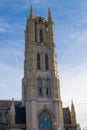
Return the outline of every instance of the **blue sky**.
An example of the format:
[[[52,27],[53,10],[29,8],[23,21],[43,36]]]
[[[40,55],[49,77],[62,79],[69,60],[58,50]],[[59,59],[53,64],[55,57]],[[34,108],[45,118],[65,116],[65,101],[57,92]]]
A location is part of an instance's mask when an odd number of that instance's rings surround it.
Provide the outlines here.
[[[21,99],[21,80],[23,77],[23,72],[24,50],[24,32],[27,18],[29,15],[29,9],[31,4],[33,7],[34,15],[36,16],[40,15],[46,18],[47,18],[47,15],[48,7],[52,8],[51,9],[52,15],[54,21],[55,27],[55,40],[57,48],[58,65],[58,69],[60,77],[61,95],[64,107],[70,106],[71,100],[75,101],[74,102],[77,115],[77,122],[79,122],[80,123],[82,128],[86,126],[87,124],[87,70],[87,0],[43,0],[0,0],[0,99]]]

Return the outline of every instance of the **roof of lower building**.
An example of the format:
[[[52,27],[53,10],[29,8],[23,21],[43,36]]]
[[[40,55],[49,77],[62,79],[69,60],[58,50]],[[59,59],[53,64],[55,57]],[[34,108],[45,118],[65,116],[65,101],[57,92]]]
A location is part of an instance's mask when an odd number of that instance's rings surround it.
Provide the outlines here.
[[[0,109],[9,109],[11,106],[12,101],[10,100],[0,100]],[[15,105],[15,106],[19,106],[23,103],[20,101],[14,101]]]

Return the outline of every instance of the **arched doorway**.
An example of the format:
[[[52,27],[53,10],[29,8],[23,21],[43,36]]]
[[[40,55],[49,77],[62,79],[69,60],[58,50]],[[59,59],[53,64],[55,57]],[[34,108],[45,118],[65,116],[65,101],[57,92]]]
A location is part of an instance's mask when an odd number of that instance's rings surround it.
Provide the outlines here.
[[[38,120],[38,126],[39,130],[52,130],[52,121],[51,117],[49,113],[45,111],[44,111],[40,113]]]

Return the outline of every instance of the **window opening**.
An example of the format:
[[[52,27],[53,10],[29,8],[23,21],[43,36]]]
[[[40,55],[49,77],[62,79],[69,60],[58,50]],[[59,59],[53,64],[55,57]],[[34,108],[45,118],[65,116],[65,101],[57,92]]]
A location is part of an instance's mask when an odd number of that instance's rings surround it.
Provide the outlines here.
[[[42,80],[40,76],[37,80],[37,90],[38,96],[42,96],[43,95],[42,90]]]
[[[48,70],[49,70],[49,66],[48,59],[48,55],[46,53],[45,58],[45,69]]]
[[[48,77],[46,80],[46,96],[49,96],[50,98],[51,94],[51,88],[50,79]]]
[[[37,54],[37,69],[41,70],[39,69],[41,69],[40,58],[40,54]]]
[[[43,31],[44,30],[40,29],[40,42],[43,42]]]
[[[46,88],[46,95],[48,95],[48,88]]]

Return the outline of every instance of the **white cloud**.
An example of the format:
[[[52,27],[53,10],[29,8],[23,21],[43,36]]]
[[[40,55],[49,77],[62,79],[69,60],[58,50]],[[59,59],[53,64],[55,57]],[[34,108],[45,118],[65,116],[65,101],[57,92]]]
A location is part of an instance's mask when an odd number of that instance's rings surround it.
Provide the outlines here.
[[[36,4],[38,4],[42,3],[41,0],[34,0],[32,1]]]
[[[0,33],[9,32],[9,30],[12,30],[12,28],[11,24],[9,24],[5,22],[4,21],[1,17],[0,22]]]
[[[39,8],[43,8],[43,6],[45,11],[45,8],[52,7],[55,5],[56,5],[56,1],[48,0],[50,1],[44,0],[45,1],[41,0],[25,0],[24,8],[25,6],[25,8],[29,8],[31,4],[33,6],[35,7],[33,8],[38,8],[39,5]],[[51,3],[51,4],[50,5],[50,3]],[[41,11],[42,11],[42,10],[41,9]],[[44,11],[44,13],[45,13],[45,12]]]
[[[6,21],[4,19],[0,21],[0,33],[11,33],[18,34],[20,30],[21,31],[24,27],[22,24],[17,23],[13,23],[11,24]]]
[[[83,46],[84,44],[87,45],[87,28],[83,29],[79,29],[77,31],[77,29],[73,31],[75,32],[71,32],[70,36],[71,40],[72,41],[73,41],[77,44],[79,44]]]

